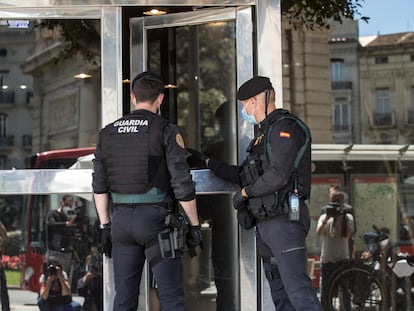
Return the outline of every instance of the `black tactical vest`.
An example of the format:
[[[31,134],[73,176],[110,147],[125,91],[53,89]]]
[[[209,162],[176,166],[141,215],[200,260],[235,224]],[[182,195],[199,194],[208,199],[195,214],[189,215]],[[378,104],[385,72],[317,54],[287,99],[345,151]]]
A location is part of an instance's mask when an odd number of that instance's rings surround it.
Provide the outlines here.
[[[164,154],[165,145],[163,132],[168,123],[166,119],[145,110],[138,110],[112,123],[105,128],[101,136],[101,142],[102,154],[106,160],[107,176],[109,184],[109,188],[111,192],[123,194],[142,194],[148,192],[152,187],[156,187],[166,193],[171,193],[170,178]]]
[[[286,113],[276,115],[274,120],[270,120],[270,126],[260,135],[251,142],[248,148],[249,154],[243,163],[240,175],[241,186],[244,187],[251,183],[263,174],[270,167],[271,147],[268,140],[273,126],[278,122],[286,118],[295,120],[301,127],[304,131],[306,136],[306,141],[300,150],[295,160],[295,167],[285,187],[274,193],[261,197],[249,199],[249,209],[253,216],[260,220],[266,219],[281,214],[286,214],[288,211],[288,194],[294,190],[296,180],[300,197],[305,199],[310,197],[311,181],[311,141],[310,132],[306,125],[301,120],[290,114]]]

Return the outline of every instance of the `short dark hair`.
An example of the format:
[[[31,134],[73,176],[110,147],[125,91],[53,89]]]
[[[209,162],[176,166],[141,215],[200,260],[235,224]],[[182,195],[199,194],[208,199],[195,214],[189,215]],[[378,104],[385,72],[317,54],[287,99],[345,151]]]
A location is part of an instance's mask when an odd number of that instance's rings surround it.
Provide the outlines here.
[[[137,75],[132,82],[132,92],[136,98],[137,102],[145,102],[150,101],[152,104],[159,95],[159,94],[164,93],[164,87],[165,83],[160,76],[154,73],[146,71]]]

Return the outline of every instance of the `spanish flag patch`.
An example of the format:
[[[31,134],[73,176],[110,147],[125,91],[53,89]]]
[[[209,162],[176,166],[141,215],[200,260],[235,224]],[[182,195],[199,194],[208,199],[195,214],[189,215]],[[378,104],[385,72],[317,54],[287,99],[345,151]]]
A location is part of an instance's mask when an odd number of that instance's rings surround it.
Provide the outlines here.
[[[290,133],[281,131],[280,133],[280,137],[285,138],[290,138]]]

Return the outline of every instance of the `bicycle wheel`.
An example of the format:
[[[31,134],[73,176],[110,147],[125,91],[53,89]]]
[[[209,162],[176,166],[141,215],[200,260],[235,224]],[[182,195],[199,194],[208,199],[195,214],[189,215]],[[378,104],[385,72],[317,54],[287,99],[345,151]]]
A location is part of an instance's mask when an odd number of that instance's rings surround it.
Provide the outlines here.
[[[385,310],[384,301],[385,294],[380,282],[373,273],[372,271],[364,267],[350,267],[339,271],[338,273],[331,278],[327,298],[330,311],[340,310],[344,311],[359,310]]]

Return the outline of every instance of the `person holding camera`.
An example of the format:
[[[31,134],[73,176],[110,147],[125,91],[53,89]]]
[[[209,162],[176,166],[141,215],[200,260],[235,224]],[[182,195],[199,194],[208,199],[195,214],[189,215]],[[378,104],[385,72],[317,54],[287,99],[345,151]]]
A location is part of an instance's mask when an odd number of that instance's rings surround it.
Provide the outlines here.
[[[67,275],[59,261],[54,258],[49,258],[45,266],[44,271],[39,280],[40,286],[40,290],[38,304],[40,311],[82,311],[82,308],[80,304],[72,299],[69,281]]]
[[[102,263],[102,256],[98,252],[97,246],[91,246],[91,254],[87,256],[85,264],[86,266],[86,274],[81,278],[78,281],[77,287],[79,295],[85,298],[83,305],[84,311],[103,311],[103,286]]]
[[[331,201],[328,205],[323,207],[326,212],[322,214],[319,218],[316,230],[317,234],[322,236],[322,245],[320,261],[321,261],[321,301],[325,310],[328,310],[327,297],[329,286],[329,280],[335,271],[345,263],[350,260],[350,256],[349,239],[354,231],[354,218],[351,213],[349,213],[344,204],[344,193],[340,191],[337,191],[330,194]],[[347,298],[344,297],[345,306]]]

